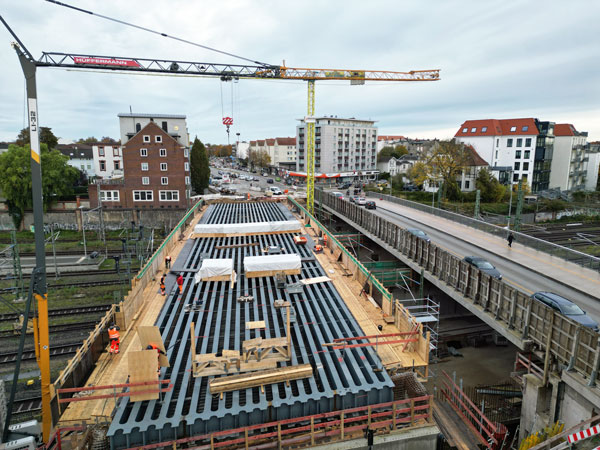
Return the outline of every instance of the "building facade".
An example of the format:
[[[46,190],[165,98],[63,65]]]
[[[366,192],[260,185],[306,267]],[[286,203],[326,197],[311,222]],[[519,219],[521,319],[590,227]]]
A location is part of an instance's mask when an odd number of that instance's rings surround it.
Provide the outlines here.
[[[551,165],[550,182],[550,188],[559,188],[562,190],[581,190],[586,189],[586,182],[589,158],[587,142],[588,132],[578,132],[572,124],[556,124],[554,128],[554,151]]]
[[[119,143],[104,143],[100,142],[91,146],[92,152],[95,175],[105,179],[122,178],[124,173],[123,170],[123,163],[122,150]]]
[[[57,144],[56,149],[69,158],[68,164],[78,169],[86,175],[89,180],[95,177],[95,164],[94,162],[92,146],[81,144]]]
[[[161,209],[187,209],[190,190],[189,148],[179,142],[190,142],[183,135],[177,136],[165,130],[163,126],[155,121],[148,121],[139,131],[131,136],[122,146],[123,167],[124,177],[99,180],[102,205],[108,208]],[[89,189],[91,208],[98,206],[97,191],[93,187]],[[129,135],[121,130],[121,135]],[[167,123],[167,130],[172,129]]]
[[[334,117],[315,117],[315,173],[326,173],[354,171],[376,170],[377,138],[377,129],[374,125],[376,121],[338,118]],[[296,171],[303,172],[307,171],[306,148],[307,127],[302,119],[297,127],[297,160]]]
[[[140,132],[148,123],[153,122],[178,142],[183,148],[190,148],[189,134],[187,129],[186,116],[182,115],[152,114],[132,113],[118,113],[121,142],[124,143],[131,139],[136,134]]]
[[[269,156],[270,160],[269,167],[272,169],[295,169],[296,159],[296,139],[292,137],[279,137],[275,138],[270,138],[262,140],[250,141],[247,153],[261,151],[265,151]]]
[[[483,160],[487,162],[494,174],[503,182],[516,184],[520,180],[530,185],[533,192],[549,189],[550,179],[550,168],[553,154],[554,136],[554,122],[543,122],[533,118],[500,120],[495,119],[477,120],[469,120],[463,123],[455,135],[456,140],[472,146]]]

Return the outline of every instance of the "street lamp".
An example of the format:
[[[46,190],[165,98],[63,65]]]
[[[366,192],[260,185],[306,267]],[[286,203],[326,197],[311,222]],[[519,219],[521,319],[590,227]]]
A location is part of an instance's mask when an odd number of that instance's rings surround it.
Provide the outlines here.
[[[80,206],[79,208],[81,212],[82,230],[83,234],[84,254],[86,258],[87,256],[87,250],[86,243],[85,230],[84,209],[83,211],[84,206]]]
[[[509,184],[510,194],[509,205],[508,218],[507,229],[510,230],[511,214],[512,210],[512,206],[513,186],[513,176],[514,170],[515,169],[511,168],[509,174]]]

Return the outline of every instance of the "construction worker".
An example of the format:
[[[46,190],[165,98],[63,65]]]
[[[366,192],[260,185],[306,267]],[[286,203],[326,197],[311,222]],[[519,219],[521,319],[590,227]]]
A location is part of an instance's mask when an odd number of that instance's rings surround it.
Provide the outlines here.
[[[183,289],[183,277],[181,272],[177,278],[177,284],[179,288],[179,292],[181,296]]]
[[[160,279],[160,287],[161,293],[164,297],[166,294],[165,279],[165,275],[167,275],[163,273]]]
[[[320,244],[316,244],[314,247],[314,252],[317,253],[321,253],[323,250],[323,246]]]
[[[160,367],[161,369],[160,362],[160,356],[161,354],[166,356],[165,352],[162,351],[157,345],[153,343],[149,343],[149,344],[146,348],[146,350],[153,350],[153,349],[157,351],[157,358],[159,358],[158,367],[158,372],[160,372]]]
[[[171,256],[169,255],[168,254],[165,258],[165,267],[166,269],[170,269],[171,265]]]
[[[120,338],[120,334],[119,332],[120,328],[113,323],[108,329],[108,333],[110,342],[110,346],[109,353],[119,353]]]

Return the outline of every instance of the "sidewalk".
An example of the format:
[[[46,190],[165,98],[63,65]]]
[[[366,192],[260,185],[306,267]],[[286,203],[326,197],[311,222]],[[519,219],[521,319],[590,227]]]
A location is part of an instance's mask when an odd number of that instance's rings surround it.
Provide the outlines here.
[[[400,214],[419,223],[436,228],[456,238],[494,253],[503,258],[580,292],[600,300],[600,273],[525,246],[520,245],[517,240],[513,242],[512,248],[508,247],[506,240],[456,222],[429,214],[424,212],[383,200],[377,200],[378,206]]]

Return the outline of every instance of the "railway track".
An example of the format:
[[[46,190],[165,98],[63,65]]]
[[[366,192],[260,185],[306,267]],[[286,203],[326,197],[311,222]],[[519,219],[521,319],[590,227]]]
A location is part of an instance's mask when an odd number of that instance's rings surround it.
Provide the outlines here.
[[[49,284],[47,289],[57,289],[73,287],[86,287],[105,286],[110,285],[129,284],[131,280],[125,279],[112,279],[110,280],[103,280],[91,281],[79,282],[56,284]],[[7,293],[14,291],[16,289],[13,287],[9,288],[4,288],[0,289],[0,292]]]
[[[52,309],[48,311],[50,317],[54,317],[76,315],[80,315],[93,313],[100,312],[104,312],[111,308],[112,304],[104,304],[100,305],[88,306],[83,307],[79,307],[56,309]],[[9,313],[5,314],[0,314],[0,322],[7,321],[14,321],[18,319],[19,315],[16,313]]]
[[[23,399],[16,399],[13,403],[13,414],[22,414],[35,411],[41,410],[42,404],[42,400],[41,396],[32,397]]]
[[[74,354],[81,345],[81,341],[76,343],[55,345],[50,347],[50,356],[58,356]],[[18,352],[10,352],[0,353],[0,364],[10,364],[15,362],[18,354]],[[36,358],[34,349],[27,349],[23,351],[22,361],[35,360]]]
[[[84,322],[72,323],[68,324],[50,325],[49,328],[50,333],[63,332],[85,330],[90,330],[95,326],[98,321],[86,321]],[[0,339],[16,338],[20,336],[20,332],[15,332],[15,330],[0,330]]]

